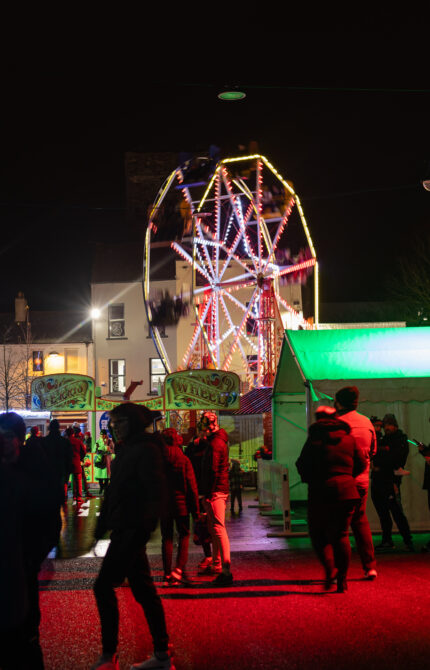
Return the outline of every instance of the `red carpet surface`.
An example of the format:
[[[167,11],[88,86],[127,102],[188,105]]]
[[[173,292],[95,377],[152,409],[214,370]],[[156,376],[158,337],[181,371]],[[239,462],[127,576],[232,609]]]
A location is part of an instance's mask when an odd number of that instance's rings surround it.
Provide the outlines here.
[[[307,540],[292,540],[286,550],[238,552],[232,554],[233,587],[221,589],[212,588],[209,577],[196,578],[200,582],[192,588],[160,587],[174,653],[174,664],[177,670],[246,670],[289,668],[380,670],[397,668],[422,669],[428,667],[430,655],[430,636],[427,629],[430,610],[430,554],[408,554],[399,545],[395,552],[380,556],[378,560],[378,578],[373,582],[365,582],[357,557],[354,553],[349,578],[349,590],[346,594],[326,593],[322,590],[322,573]],[[88,669],[100,653],[100,629],[94,597],[91,588],[101,559],[83,558],[48,562],[40,576],[42,617],[41,636],[47,670]],[[120,609],[120,636],[119,655],[121,670],[151,653],[151,644],[146,622],[128,587],[122,587],[117,590]],[[150,558],[156,582],[161,582],[161,560],[153,554]],[[193,577],[200,556],[191,555],[190,572]]]

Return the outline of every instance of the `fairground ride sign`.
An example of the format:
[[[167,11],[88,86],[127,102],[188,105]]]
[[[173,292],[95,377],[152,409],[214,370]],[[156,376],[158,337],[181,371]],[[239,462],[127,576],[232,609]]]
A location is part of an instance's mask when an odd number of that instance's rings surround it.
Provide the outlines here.
[[[31,406],[32,410],[57,411],[89,411],[94,410],[95,396],[95,389],[94,380],[90,377],[77,374],[54,374],[52,375],[40,377],[33,380],[31,386]]]
[[[234,373],[215,370],[203,369],[181,371],[167,375],[165,379],[165,410],[172,410],[209,409],[216,410],[231,410],[239,408],[240,394],[239,377]]]
[[[161,395],[148,400],[136,401],[129,401],[133,403],[133,404],[146,406],[149,410],[155,410],[164,411],[164,399]],[[98,398],[96,398],[96,410],[107,411],[112,409],[120,404],[123,404],[123,401],[115,401]]]

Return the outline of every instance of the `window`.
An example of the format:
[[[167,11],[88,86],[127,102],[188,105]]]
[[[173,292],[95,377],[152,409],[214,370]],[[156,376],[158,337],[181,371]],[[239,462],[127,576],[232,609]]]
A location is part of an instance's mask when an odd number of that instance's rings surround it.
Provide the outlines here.
[[[164,366],[160,358],[150,358],[150,389],[149,393],[152,395],[158,395],[160,391],[160,387],[164,382],[165,377],[166,373]]]
[[[126,391],[125,378],[125,359],[109,359],[109,393],[123,393]]]
[[[32,354],[32,358],[33,372],[43,372],[44,370],[44,366],[43,351],[33,351]]]
[[[119,304],[109,305],[108,312],[109,325],[108,326],[108,338],[125,338],[125,327],[124,308],[124,304]]]
[[[75,372],[75,373],[79,371],[79,355],[77,349],[65,349],[65,371],[71,373]]]

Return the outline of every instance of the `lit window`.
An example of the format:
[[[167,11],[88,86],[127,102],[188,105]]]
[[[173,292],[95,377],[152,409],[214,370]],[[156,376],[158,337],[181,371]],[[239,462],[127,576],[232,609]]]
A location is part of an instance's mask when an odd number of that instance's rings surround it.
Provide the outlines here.
[[[65,349],[65,371],[69,373],[78,372],[79,370],[79,357],[77,349]]]
[[[125,327],[124,308],[124,304],[119,304],[109,305],[108,312],[109,323],[108,330],[108,334],[109,338],[121,338],[125,337]]]
[[[126,391],[125,378],[125,359],[110,359],[109,364],[109,385],[110,393],[123,393]]]
[[[160,358],[150,358],[150,395],[158,395],[161,391],[161,386],[164,382],[165,377],[166,373],[164,366]]]

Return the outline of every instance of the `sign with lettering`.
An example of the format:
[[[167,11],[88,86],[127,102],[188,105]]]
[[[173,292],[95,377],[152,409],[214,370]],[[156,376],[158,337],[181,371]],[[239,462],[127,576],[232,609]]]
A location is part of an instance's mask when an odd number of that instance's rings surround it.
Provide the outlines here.
[[[218,410],[231,410],[239,408],[240,396],[239,377],[234,373],[216,370],[197,369],[177,372],[167,375],[165,379],[165,409],[185,410],[194,409],[203,410],[207,409]]]
[[[95,391],[94,380],[90,377],[77,374],[54,374],[35,378],[31,385],[31,410],[59,411],[87,411],[94,410],[95,396]]]
[[[129,401],[137,405],[143,405],[147,407],[151,410],[157,410],[164,411],[164,398],[160,396],[155,397],[147,400]],[[114,401],[100,398],[96,398],[96,409],[102,411],[109,411],[115,407],[123,403],[123,401]]]

